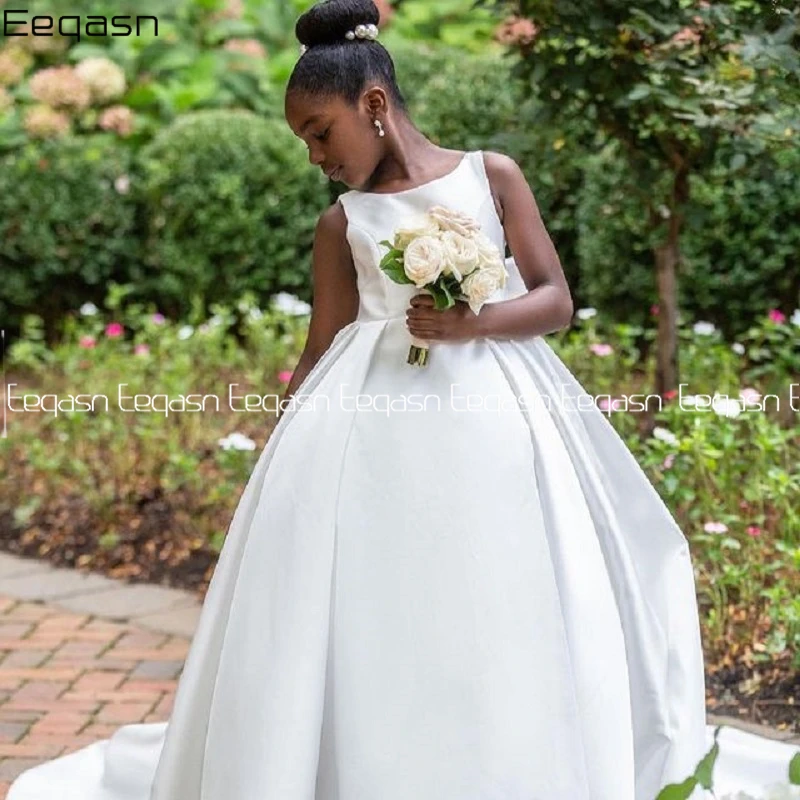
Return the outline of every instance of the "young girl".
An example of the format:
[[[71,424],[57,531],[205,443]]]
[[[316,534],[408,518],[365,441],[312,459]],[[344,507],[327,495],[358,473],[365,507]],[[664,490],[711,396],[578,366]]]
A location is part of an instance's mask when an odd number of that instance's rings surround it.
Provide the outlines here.
[[[295,30],[304,47],[287,87],[285,113],[290,128],[307,146],[310,163],[350,188],[319,219],[313,249],[313,311],[307,343],[286,393],[286,408],[262,453],[234,514],[181,678],[169,723],[122,726],[112,737],[24,773],[13,786],[8,800],[542,800],[653,800],[663,785],[689,776],[706,750],[703,665],[693,571],[686,539],[616,431],[541,337],[570,324],[573,302],[557,255],[518,164],[501,153],[444,150],[427,140],[409,119],[390,56],[376,38],[379,14],[372,0],[326,0],[302,15]],[[436,205],[445,208],[456,226],[472,217],[506,259],[507,281],[475,315],[465,301],[438,311],[425,291],[389,280],[379,264],[396,230]],[[422,367],[405,361],[413,337],[429,342],[429,361]]]

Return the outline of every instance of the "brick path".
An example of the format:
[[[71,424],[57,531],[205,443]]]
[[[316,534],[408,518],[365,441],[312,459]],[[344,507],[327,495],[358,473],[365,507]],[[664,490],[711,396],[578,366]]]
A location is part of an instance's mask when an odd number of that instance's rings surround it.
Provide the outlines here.
[[[193,594],[151,585],[132,586],[97,575],[87,575],[0,553],[0,798],[5,798],[10,782],[25,769],[110,736],[122,724],[138,722],[168,721],[176,688],[201,607]],[[800,735],[709,713],[706,720],[710,725],[723,724],[800,746]]]
[[[125,723],[167,721],[178,679],[190,642],[185,637],[151,631],[126,622],[114,622],[91,615],[70,612],[44,603],[20,600],[0,595],[0,797],[5,798],[10,783],[20,772],[36,764],[110,736],[116,728]]]

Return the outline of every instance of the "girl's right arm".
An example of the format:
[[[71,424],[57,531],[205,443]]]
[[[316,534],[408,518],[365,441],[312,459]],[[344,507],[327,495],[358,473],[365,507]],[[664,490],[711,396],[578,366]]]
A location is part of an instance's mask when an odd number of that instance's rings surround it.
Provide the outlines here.
[[[278,419],[283,415],[285,401],[289,399],[328,348],[339,330],[356,319],[359,302],[355,269],[349,244],[346,239],[347,221],[342,204],[338,200],[321,215],[316,227],[312,255],[312,312],[306,344],[285,392]]]

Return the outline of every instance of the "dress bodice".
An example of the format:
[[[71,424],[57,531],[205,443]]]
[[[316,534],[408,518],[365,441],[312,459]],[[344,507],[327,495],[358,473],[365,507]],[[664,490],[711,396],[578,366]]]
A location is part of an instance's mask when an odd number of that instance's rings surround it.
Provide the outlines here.
[[[375,193],[352,190],[339,196],[347,217],[347,235],[357,275],[357,283],[360,299],[357,319],[362,322],[404,316],[412,296],[420,291],[413,285],[396,284],[380,268],[380,262],[387,251],[386,246],[378,244],[383,240],[393,241],[395,230],[417,214],[425,212],[436,204],[460,211],[477,219],[483,232],[495,243],[502,255],[506,251],[504,230],[497,214],[483,159],[483,150],[466,152],[457,166],[447,174],[410,189],[389,193]],[[512,257],[505,260],[509,276],[506,286],[496,291],[487,302],[495,302],[517,296],[527,291]]]

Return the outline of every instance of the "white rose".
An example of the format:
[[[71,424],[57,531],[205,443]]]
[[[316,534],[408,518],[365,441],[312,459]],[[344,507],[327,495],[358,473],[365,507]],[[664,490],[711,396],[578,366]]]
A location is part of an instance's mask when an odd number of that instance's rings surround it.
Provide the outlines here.
[[[494,293],[498,288],[497,276],[489,270],[480,269],[474,271],[465,278],[461,285],[463,293],[467,297],[468,303],[473,313],[478,314],[482,306]]]
[[[480,232],[473,237],[479,253],[479,260],[481,265],[488,264],[501,261],[500,251],[494,243],[486,234]]]
[[[428,214],[435,222],[441,231],[453,231],[467,237],[477,234],[480,230],[480,225],[473,217],[461,212],[438,205],[430,208]]]
[[[505,263],[501,260],[498,260],[481,265],[480,270],[481,272],[485,272],[495,280],[498,288],[502,288],[506,286],[508,273],[505,267]]]
[[[426,214],[412,220],[408,225],[398,228],[395,233],[393,245],[395,249],[405,250],[412,240],[418,237],[425,236],[437,236],[439,229],[435,221]]]
[[[436,280],[442,272],[446,265],[444,248],[440,239],[435,236],[421,236],[411,241],[405,250],[403,260],[405,274],[411,279],[418,288]]]
[[[448,275],[453,274],[459,282],[465,275],[471,272],[479,266],[479,254],[474,239],[466,237],[453,231],[444,231],[439,237],[444,249],[446,266],[443,272]]]

